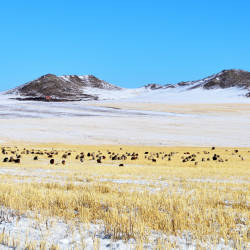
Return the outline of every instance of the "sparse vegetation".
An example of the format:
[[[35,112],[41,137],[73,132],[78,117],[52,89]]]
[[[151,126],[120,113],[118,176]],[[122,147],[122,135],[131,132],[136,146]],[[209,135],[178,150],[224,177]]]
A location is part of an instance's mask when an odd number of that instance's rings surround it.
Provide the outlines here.
[[[156,249],[164,249],[173,247],[175,243],[167,240],[162,235],[191,238],[191,242],[196,242],[202,245],[207,242],[213,245],[219,244],[223,238],[225,245],[230,245],[237,249],[247,248],[249,240],[250,202],[249,197],[250,184],[249,176],[250,149],[242,148],[176,148],[117,146],[82,146],[38,145],[31,148],[2,148],[1,161],[6,157],[21,155],[20,163],[5,162],[1,163],[0,171],[7,168],[11,171],[1,171],[0,180],[0,205],[24,213],[28,211],[41,214],[46,218],[51,217],[57,217],[76,223],[92,223],[104,225],[105,234],[110,236],[113,240],[125,240],[136,239],[138,249],[148,242],[152,232],[158,232],[160,236],[155,245]],[[0,242],[10,241],[3,234]],[[50,154],[55,160],[55,164],[50,164]],[[81,155],[84,155],[84,162],[80,161]],[[33,160],[35,155],[39,155],[38,160]],[[93,244],[98,248],[98,240]],[[102,164],[96,161],[101,158]],[[63,158],[66,164],[61,164]],[[115,155],[116,159],[112,160]]]

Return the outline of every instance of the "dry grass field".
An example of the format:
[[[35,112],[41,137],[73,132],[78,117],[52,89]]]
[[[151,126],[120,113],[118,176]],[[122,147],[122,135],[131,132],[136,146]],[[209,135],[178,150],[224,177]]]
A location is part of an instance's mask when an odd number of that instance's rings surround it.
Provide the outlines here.
[[[190,104],[191,103],[183,104],[176,104],[167,103],[169,104],[159,103],[144,103],[138,102],[140,103],[134,102],[117,102],[113,101],[111,102],[105,101],[107,102],[87,102],[90,106],[107,107],[116,109],[137,110],[147,111],[170,112],[176,113],[193,114],[207,114],[211,113],[218,114],[238,114],[242,113],[245,115],[249,114],[250,108],[250,104],[246,103],[219,103],[214,104],[210,103],[206,104],[204,103],[196,104],[198,103]]]
[[[0,202],[2,207],[0,228],[2,232],[0,236],[0,242],[4,246],[34,249],[110,249],[112,244],[119,243],[118,248],[123,249],[224,249],[249,249],[250,233],[249,229],[250,213],[250,148],[169,147],[117,146],[108,145],[96,146],[80,146],[57,144],[44,144],[28,146],[20,145],[3,145],[0,154]],[[27,220],[33,224],[26,227],[27,232],[15,230],[9,224],[25,228]],[[50,235],[60,231],[63,227],[67,227],[67,233],[54,238]],[[32,227],[33,233],[28,232]]]

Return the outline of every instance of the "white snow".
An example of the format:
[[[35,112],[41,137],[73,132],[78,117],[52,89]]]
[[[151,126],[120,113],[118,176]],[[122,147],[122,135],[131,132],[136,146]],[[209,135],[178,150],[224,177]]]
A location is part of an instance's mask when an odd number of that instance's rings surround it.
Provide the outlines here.
[[[250,122],[250,114],[248,110],[249,98],[237,96],[239,90],[231,89],[226,92],[222,90],[194,90],[181,92],[177,89],[148,91],[142,88],[137,90],[111,91],[120,97],[120,93],[124,93],[124,99],[118,99],[95,102],[72,102],[58,103],[52,102],[20,101],[8,99],[11,96],[0,95],[0,141],[55,142],[77,144],[133,144],[156,145],[166,145],[209,146],[213,145],[222,146],[250,146],[249,126]],[[223,110],[217,113],[215,105],[213,110],[205,113],[192,111],[192,108],[207,103],[223,104]],[[168,110],[168,104],[180,105],[193,103],[188,109],[179,108],[171,112],[153,110],[155,103],[162,104],[164,109]],[[152,111],[139,109],[138,103],[152,104]],[[242,108],[236,105],[231,113],[231,103],[247,105]],[[112,102],[120,104],[119,108],[112,107]],[[126,108],[126,104],[134,104],[132,109]],[[108,90],[101,93],[110,93]],[[100,104],[104,107],[96,106]],[[209,109],[204,106],[204,110]]]
[[[250,98],[245,98],[246,90],[244,89],[235,88],[221,89],[217,89],[207,90],[199,88],[190,90],[187,90],[188,87],[175,87],[177,88],[160,89],[154,90],[150,90],[146,88],[129,89],[115,90],[105,90],[90,88],[84,88],[84,92],[88,94],[93,94],[99,97],[100,100],[118,100],[122,102],[155,103],[178,104],[183,104],[187,103],[191,104],[204,103],[210,104],[219,103],[250,103]]]
[[[250,135],[248,131],[250,124],[250,115],[248,107],[250,99],[243,96],[246,90],[237,88],[206,90],[200,89],[186,90],[188,86],[165,89],[151,90],[143,87],[135,89],[107,90],[84,87],[85,93],[98,95],[101,101],[87,101],[58,103],[53,102],[20,101],[9,99],[17,96],[0,94],[0,141],[19,140],[37,142],[52,142],[84,144],[128,144],[206,146],[216,145],[221,146],[250,146]],[[218,114],[214,105],[211,112],[208,107],[204,107],[205,113],[199,112],[192,112],[193,107],[198,107],[203,104],[224,105]],[[167,113],[169,105],[187,105],[192,105],[187,109],[179,109]],[[152,105],[149,109],[140,109],[139,104]],[[155,105],[162,104],[163,111],[158,111]],[[235,104],[234,111],[230,112],[231,104]],[[131,104],[132,108],[126,108],[126,104]],[[111,104],[119,104],[117,108]],[[238,104],[247,106],[237,106]]]

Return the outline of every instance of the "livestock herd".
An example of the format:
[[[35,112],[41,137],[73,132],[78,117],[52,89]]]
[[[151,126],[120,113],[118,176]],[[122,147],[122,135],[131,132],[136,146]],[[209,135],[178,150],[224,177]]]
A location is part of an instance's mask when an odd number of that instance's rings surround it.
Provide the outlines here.
[[[111,163],[116,164],[121,167],[130,164],[143,162],[149,164],[154,164],[158,163],[164,165],[169,163],[174,160],[182,165],[189,164],[196,166],[201,163],[212,162],[224,163],[229,161],[233,157],[238,160],[243,161],[245,160],[239,149],[224,149],[223,152],[219,151],[220,153],[216,152],[217,149],[214,147],[193,152],[189,151],[169,151],[171,152],[150,150],[134,152],[136,151],[130,152],[120,147],[115,150],[105,149],[92,151],[78,150],[64,150],[50,149],[52,150],[44,149],[30,149],[24,148],[20,149],[17,147],[11,148],[13,147],[2,146],[0,153],[0,160],[4,163],[11,163],[18,164],[22,163],[22,159],[24,158],[35,161],[40,161],[38,160],[46,161],[48,165],[70,165],[73,161],[78,164],[82,164],[86,162],[93,162],[97,164],[109,164]],[[246,152],[250,154],[250,151]]]

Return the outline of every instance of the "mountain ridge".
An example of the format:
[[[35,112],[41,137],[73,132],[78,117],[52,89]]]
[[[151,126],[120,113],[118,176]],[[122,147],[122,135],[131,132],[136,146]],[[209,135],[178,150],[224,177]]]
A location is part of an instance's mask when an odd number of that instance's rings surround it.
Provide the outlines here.
[[[152,89],[167,88],[172,87],[170,88],[181,86],[181,87],[186,86],[190,86],[190,89],[201,87],[205,89],[210,89],[218,87],[222,88],[237,87],[243,87],[248,89],[249,88],[250,90],[250,72],[238,69],[230,69],[228,70],[223,70],[220,72],[207,77],[203,78],[199,80],[189,81],[182,81],[178,83],[174,84],[166,84],[162,85],[162,84],[153,83],[145,85],[144,86],[148,88],[150,87]]]
[[[52,100],[57,101],[67,101],[90,100],[98,100],[99,98],[97,92],[104,91],[115,91],[126,90],[126,88],[122,88],[115,85],[111,84],[92,75],[69,75],[57,76],[53,74],[46,74],[32,81],[5,92],[5,94],[10,94],[18,96],[16,99],[23,100],[43,100],[47,96],[51,97]],[[176,84],[167,84],[163,85],[155,83],[151,83],[143,86],[138,89],[144,89],[148,91],[151,91],[163,89],[182,89],[187,91],[200,88],[205,90],[218,89],[224,89],[233,87],[246,90],[245,97],[250,97],[250,72],[237,69],[230,69],[228,70],[223,70],[220,72],[207,77],[200,80],[180,82]]]

